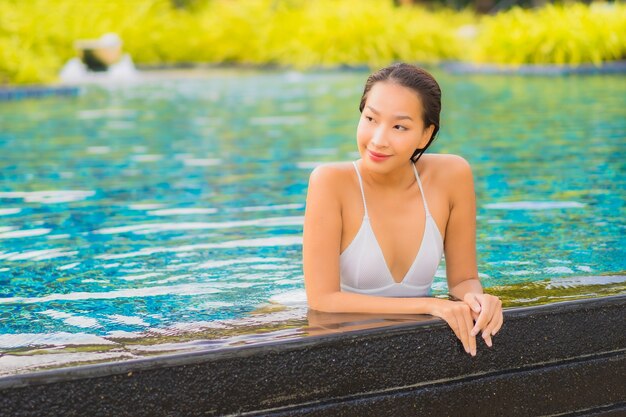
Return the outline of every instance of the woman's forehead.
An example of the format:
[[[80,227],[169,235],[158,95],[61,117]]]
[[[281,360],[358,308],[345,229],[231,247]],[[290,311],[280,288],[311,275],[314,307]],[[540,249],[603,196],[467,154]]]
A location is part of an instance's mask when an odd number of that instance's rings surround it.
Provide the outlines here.
[[[400,113],[421,114],[422,110],[422,105],[418,93],[412,89],[396,83],[384,82],[378,82],[373,85],[368,94],[365,105],[370,107],[381,113],[391,113],[395,114]]]

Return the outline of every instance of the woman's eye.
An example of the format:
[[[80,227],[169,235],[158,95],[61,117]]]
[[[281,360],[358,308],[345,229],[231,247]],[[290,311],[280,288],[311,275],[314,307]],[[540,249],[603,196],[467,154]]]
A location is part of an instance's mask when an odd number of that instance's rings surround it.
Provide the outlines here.
[[[369,122],[373,121],[373,118],[369,116],[365,116],[366,120],[371,121]]]
[[[401,128],[398,130],[407,130],[407,128],[403,126],[399,125],[394,126],[397,128]]]

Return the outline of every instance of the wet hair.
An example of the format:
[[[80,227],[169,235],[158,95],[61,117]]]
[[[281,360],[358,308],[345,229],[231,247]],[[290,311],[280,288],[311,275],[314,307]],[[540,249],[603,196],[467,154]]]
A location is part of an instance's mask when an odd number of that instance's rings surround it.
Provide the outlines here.
[[[423,107],[423,112],[422,116],[424,125],[427,129],[432,123],[435,127],[428,143],[424,148],[417,148],[411,157],[411,161],[415,163],[432,143],[435,139],[440,127],[441,97],[441,91],[439,85],[432,75],[423,69],[413,65],[405,63],[396,63],[379,70],[371,74],[368,78],[365,85],[363,94],[360,102],[359,111],[362,112],[369,92],[375,83],[383,81],[391,82],[411,89],[415,91],[420,99]]]

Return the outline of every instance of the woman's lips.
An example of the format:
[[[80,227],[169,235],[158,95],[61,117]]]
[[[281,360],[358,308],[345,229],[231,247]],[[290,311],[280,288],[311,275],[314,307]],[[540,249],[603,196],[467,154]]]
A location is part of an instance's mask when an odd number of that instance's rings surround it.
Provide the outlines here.
[[[381,162],[385,160],[391,156],[392,155],[387,155],[378,153],[367,149],[367,151],[371,159],[376,162]]]

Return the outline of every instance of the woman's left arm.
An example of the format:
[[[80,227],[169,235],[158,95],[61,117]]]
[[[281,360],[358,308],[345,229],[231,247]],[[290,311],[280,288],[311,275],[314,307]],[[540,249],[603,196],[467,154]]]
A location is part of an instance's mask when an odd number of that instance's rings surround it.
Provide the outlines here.
[[[446,187],[449,195],[450,213],[446,229],[444,247],[447,278],[450,296],[466,302],[470,306],[475,323],[470,335],[475,336],[482,331],[482,336],[488,346],[492,346],[491,336],[495,335],[503,324],[502,303],[498,297],[484,293],[478,276],[476,254],[476,199],[472,172],[470,164],[463,158],[457,155],[448,155],[445,163]]]

